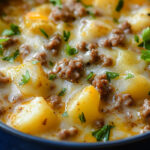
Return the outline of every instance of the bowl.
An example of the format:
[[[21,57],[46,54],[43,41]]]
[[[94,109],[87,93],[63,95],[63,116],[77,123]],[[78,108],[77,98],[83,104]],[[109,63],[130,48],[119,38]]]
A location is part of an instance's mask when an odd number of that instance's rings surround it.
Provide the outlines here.
[[[16,130],[0,122],[0,150],[7,150],[6,146],[7,147],[10,147],[7,149],[11,150],[12,147],[12,150],[35,150],[60,150],[58,149],[65,150],[78,150],[82,149],[86,150],[106,149],[110,149],[112,150],[117,148],[118,149],[122,149],[120,150],[132,148],[133,149],[141,147],[143,149],[142,150],[147,147],[148,149],[148,143],[150,136],[150,132],[149,132],[131,137],[119,140],[113,141],[104,142],[90,143],[80,143],[64,141],[54,141],[41,138],[29,135]]]

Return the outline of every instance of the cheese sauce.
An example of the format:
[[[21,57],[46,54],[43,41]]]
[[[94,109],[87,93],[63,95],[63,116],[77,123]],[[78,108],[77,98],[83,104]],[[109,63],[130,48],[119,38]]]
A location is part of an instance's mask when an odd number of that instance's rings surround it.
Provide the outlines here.
[[[0,41],[0,120],[13,128],[25,133],[53,140],[63,140],[79,142],[99,142],[122,139],[149,131],[150,127],[149,123],[150,107],[150,65],[150,1],[146,0],[83,0],[20,0],[8,0],[5,2],[0,2],[0,32],[1,36]]]

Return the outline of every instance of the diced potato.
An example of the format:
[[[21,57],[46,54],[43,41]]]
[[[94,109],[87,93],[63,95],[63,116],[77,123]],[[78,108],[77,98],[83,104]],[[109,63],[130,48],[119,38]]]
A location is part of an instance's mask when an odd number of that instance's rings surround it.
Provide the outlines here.
[[[92,5],[94,1],[95,0],[82,0],[82,2],[86,5]]]
[[[103,12],[108,15],[112,16],[116,18],[117,16],[118,18],[121,13],[119,11],[119,14],[116,10],[116,8],[118,4],[119,0],[95,0],[94,2],[94,6],[95,6],[101,9],[102,11]],[[148,1],[146,0],[124,0],[123,8],[121,10],[122,13],[128,13],[128,9],[129,11],[131,7],[131,5],[137,5],[135,6],[139,5],[140,6],[146,3]]]
[[[9,68],[7,74],[11,77],[12,81],[16,84],[18,88],[21,92],[24,97],[37,96],[41,96],[45,97],[49,96],[50,92],[50,82],[47,77],[42,68],[40,63],[34,64],[30,63],[32,62],[27,62],[27,63],[19,65],[19,66],[11,68]],[[22,79],[22,75],[25,75],[26,73],[26,71],[28,71],[30,75],[30,79],[27,83],[23,85],[19,85]]]
[[[34,134],[42,132],[48,130],[53,129],[57,126],[58,122],[58,118],[57,117],[54,113],[52,109],[46,102],[42,97],[37,97],[33,99],[33,100],[25,102],[18,106],[15,110],[10,117],[10,125],[16,129],[23,132],[30,134]]]
[[[69,115],[75,122],[80,123],[79,116],[83,112],[86,119],[86,123],[92,123],[97,119],[102,117],[102,115],[99,110],[101,105],[100,96],[99,92],[92,86],[87,86],[80,92],[71,100],[70,101],[67,107],[67,111]]]
[[[115,9],[118,3],[118,0],[95,0],[94,4],[95,6],[100,8],[102,11],[103,12],[108,15],[115,16],[113,15],[117,16],[117,13]]]
[[[50,35],[54,32],[56,28],[55,29],[55,24],[51,21],[50,21],[49,17],[51,9],[50,11],[50,9],[47,5],[43,5],[45,6],[40,7],[34,11],[27,13],[24,19],[25,27],[26,28],[28,28],[32,33],[36,34],[43,35],[40,30],[41,29],[42,29],[49,35]]]
[[[85,40],[92,40],[92,39],[100,37],[105,36],[111,31],[113,27],[113,23],[109,20],[89,20],[85,25],[81,25],[80,28],[80,37],[81,37]]]
[[[135,75],[134,76],[134,77],[130,79],[127,80],[123,79],[116,81],[115,86],[119,91],[119,92],[131,94],[134,99],[137,100],[141,100],[139,99],[143,100],[144,98],[148,98],[149,96],[148,94],[150,90],[150,80],[147,78],[141,75],[137,75],[139,74]]]
[[[142,31],[143,29],[149,26],[150,26],[150,20],[148,15],[146,14],[150,13],[150,8],[143,8],[135,12],[134,13],[133,15],[129,16],[128,20],[132,27],[132,29],[134,33]]]
[[[132,51],[124,50],[118,50],[118,57],[116,63],[116,68],[117,72],[124,73],[128,70],[129,71],[136,73],[141,73],[143,72],[145,67],[146,67],[146,63],[142,60],[141,59],[140,57],[133,52]]]

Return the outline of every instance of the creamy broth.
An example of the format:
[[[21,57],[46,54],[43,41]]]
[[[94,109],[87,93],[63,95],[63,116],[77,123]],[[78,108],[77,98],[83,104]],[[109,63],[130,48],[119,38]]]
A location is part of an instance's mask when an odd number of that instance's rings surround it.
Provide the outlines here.
[[[1,32],[0,44],[0,120],[6,124],[22,132],[52,140],[63,140],[79,142],[99,142],[116,140],[125,138],[149,131],[150,127],[149,123],[150,107],[150,50],[150,1],[146,0],[84,0],[80,1],[72,0],[20,0],[9,0],[5,2],[0,2],[0,34]]]

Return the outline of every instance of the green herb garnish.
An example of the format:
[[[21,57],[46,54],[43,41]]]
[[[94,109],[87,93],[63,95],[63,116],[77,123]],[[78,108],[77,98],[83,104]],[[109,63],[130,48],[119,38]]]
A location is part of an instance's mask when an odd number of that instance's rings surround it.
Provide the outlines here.
[[[85,123],[86,121],[86,119],[84,113],[82,112],[79,116],[79,118],[81,122],[81,123]]]
[[[142,47],[148,50],[150,50],[150,27],[149,27],[145,29],[144,29],[142,33],[142,37],[143,41],[138,45],[138,47]]]
[[[119,22],[117,18],[113,18],[113,21],[118,24]]]
[[[22,75],[22,78],[20,83],[19,84],[19,85],[23,85],[29,82],[30,78],[30,75],[28,69],[25,74],[26,75]]]
[[[96,131],[92,132],[92,134],[96,139],[98,141],[104,141],[105,142],[109,140],[110,130],[114,127],[110,125],[106,125],[104,126],[100,129]]]
[[[126,80],[132,78],[134,78],[134,75],[130,73],[129,72],[125,78]]]
[[[50,74],[49,76],[49,80],[53,80],[56,79],[57,75],[56,77],[56,74]]]
[[[110,81],[112,80],[110,79],[114,79],[118,77],[119,77],[119,73],[111,72],[106,72],[107,79]]]
[[[41,33],[47,38],[49,38],[48,34],[44,31],[46,30],[40,28]]]
[[[68,44],[67,43],[66,50],[66,54],[70,56],[74,55],[78,53],[78,50],[74,48],[73,48]]]
[[[95,14],[91,11],[88,10],[87,12],[91,17],[95,19],[96,18]]]
[[[94,74],[93,72],[89,72],[91,73],[87,76],[86,80],[88,81],[93,78]]]
[[[49,61],[49,64],[51,67],[55,65],[54,64],[52,61]]]
[[[15,61],[15,60],[19,55],[19,50],[16,50],[14,54],[10,56],[3,57],[2,60],[11,62],[11,63]]]
[[[117,12],[120,12],[123,7],[124,3],[124,0],[118,0],[118,3],[116,9]]]
[[[49,0],[51,4],[52,3],[54,6],[59,6],[57,7],[62,8],[62,4],[61,0]]]
[[[139,43],[139,37],[140,36],[136,35],[134,37],[135,42]]]
[[[141,53],[142,51],[141,58],[142,59],[146,61],[146,62],[150,62],[150,51],[148,50],[142,50]]]
[[[63,35],[64,41],[68,42],[67,41],[69,40],[71,34],[70,31],[63,31]]]
[[[2,57],[3,53],[3,45],[2,44],[10,39],[6,38],[2,38],[4,39],[0,39],[0,54]]]
[[[18,26],[14,24],[11,24],[10,27],[10,29],[5,29],[2,34],[3,36],[7,36],[20,35],[20,30]]]
[[[40,62],[38,60],[34,60],[33,59],[32,64],[36,64]]]
[[[4,39],[0,39],[0,44],[2,44],[4,42],[8,41],[10,39],[6,38],[2,38]]]
[[[142,35],[143,41],[150,41],[150,27],[149,27],[145,29],[144,28]]]
[[[60,90],[60,94],[59,92],[58,96],[64,96],[67,89],[65,88],[63,88],[61,92]]]
[[[65,111],[62,115],[62,117],[68,117],[69,116],[67,111]]]

